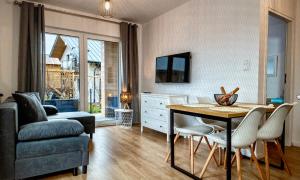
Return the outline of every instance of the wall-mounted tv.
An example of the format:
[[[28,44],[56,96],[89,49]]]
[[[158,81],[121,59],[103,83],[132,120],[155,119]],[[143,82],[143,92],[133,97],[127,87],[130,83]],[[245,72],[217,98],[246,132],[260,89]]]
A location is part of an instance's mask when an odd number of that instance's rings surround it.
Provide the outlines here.
[[[156,73],[155,82],[158,83],[188,83],[190,80],[190,63],[191,55],[190,51],[185,53],[177,54],[173,55],[158,57],[156,59]]]

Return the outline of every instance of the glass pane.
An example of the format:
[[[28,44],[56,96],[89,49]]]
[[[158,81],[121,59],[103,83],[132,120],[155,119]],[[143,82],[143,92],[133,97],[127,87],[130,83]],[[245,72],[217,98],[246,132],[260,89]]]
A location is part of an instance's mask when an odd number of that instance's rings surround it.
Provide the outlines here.
[[[79,44],[79,38],[77,37],[56,34],[52,34],[46,33],[46,83],[45,104],[50,104],[56,106],[60,112],[70,112],[79,110],[80,86],[79,69],[80,65]]]
[[[87,42],[88,51],[87,49],[88,67],[88,79],[89,111],[97,115],[97,120],[110,120],[114,118],[114,109],[119,108],[119,47],[118,43],[102,41],[100,40],[88,39]]]
[[[99,40],[94,40],[88,39],[87,41],[87,45],[88,71],[88,87],[89,111],[92,113],[96,113],[100,114],[102,112],[101,99],[102,99],[101,95],[101,80],[103,79],[103,75],[101,72],[103,71],[104,53],[104,42]]]

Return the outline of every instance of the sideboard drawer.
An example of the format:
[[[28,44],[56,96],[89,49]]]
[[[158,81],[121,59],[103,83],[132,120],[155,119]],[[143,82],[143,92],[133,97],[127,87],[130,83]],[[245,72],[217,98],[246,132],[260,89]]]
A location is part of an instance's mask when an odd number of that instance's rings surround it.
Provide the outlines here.
[[[169,111],[160,109],[156,109],[148,107],[142,107],[142,111],[141,113],[142,117],[146,117],[152,119],[154,119],[166,122],[168,121],[168,117],[169,117],[168,115]]]
[[[153,107],[153,108],[166,109],[166,107],[168,104],[168,100],[164,98],[150,97],[143,97],[142,100],[142,106]]]
[[[167,123],[166,122],[162,122],[155,120],[150,120],[144,119],[143,122],[143,126],[147,127],[151,129],[153,129],[160,132],[167,133],[168,129]]]

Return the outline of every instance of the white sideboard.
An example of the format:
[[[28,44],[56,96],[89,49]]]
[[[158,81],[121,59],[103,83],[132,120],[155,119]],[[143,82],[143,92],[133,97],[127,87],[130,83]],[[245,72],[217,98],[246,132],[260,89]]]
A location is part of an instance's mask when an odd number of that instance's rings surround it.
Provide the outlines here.
[[[176,104],[187,104],[187,96],[183,95],[176,95],[162,94],[142,93],[141,96],[141,132],[143,132],[143,128],[146,127],[167,134],[167,141],[169,141],[169,113],[170,115],[169,109],[166,108],[167,105]]]

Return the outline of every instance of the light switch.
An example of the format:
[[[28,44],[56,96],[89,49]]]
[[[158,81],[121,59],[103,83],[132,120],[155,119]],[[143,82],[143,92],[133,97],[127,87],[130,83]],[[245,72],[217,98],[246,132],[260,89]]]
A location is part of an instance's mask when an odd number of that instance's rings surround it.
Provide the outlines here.
[[[250,60],[244,60],[243,65],[243,71],[249,71],[250,69]]]

